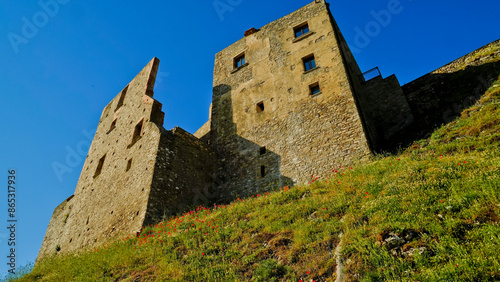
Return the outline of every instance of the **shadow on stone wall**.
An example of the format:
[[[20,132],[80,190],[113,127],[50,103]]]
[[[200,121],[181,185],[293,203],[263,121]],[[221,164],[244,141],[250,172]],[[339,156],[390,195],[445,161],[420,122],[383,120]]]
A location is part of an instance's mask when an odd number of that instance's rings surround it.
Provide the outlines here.
[[[474,66],[468,66],[464,69],[453,72],[445,73],[431,73],[417,79],[403,86],[402,89],[410,107],[414,117],[414,122],[400,131],[394,141],[388,140],[386,151],[391,152],[396,152],[399,148],[404,148],[416,141],[430,136],[434,130],[445,124],[452,122],[459,116],[463,110],[475,104],[492,84],[500,76],[500,61]]]
[[[237,130],[237,126],[234,122],[233,117],[233,111],[231,93],[231,86],[224,84],[214,87],[211,121],[211,132],[201,139],[207,142],[217,152],[218,158],[218,168],[214,178],[217,189],[217,195],[209,195],[211,199],[219,204],[228,203],[240,197],[246,197],[269,191],[276,190],[287,185],[293,185],[293,180],[281,174],[281,157],[276,153],[261,145],[246,139],[238,135]]]

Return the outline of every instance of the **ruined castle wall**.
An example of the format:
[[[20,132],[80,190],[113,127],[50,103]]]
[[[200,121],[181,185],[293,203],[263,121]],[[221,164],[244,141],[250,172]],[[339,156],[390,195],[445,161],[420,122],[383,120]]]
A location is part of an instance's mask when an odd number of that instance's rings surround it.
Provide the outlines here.
[[[399,132],[413,121],[413,115],[399,84],[397,78],[393,75],[383,79],[379,76],[366,82],[353,55],[333,17],[331,19],[333,24],[342,54],[344,63],[349,75],[350,82],[354,95],[358,111],[362,121],[365,133],[368,138],[371,150],[374,152],[378,152],[397,147],[399,144],[395,140]]]
[[[60,247],[59,254],[97,246],[110,239],[135,233],[141,229],[146,212],[160,135],[159,126],[153,122],[162,122],[163,116],[160,104],[151,98],[154,80],[158,66],[158,60],[154,58],[125,89],[112,100],[104,110],[77,185],[74,196],[71,200],[60,205],[55,211],[50,223],[38,257],[39,259],[56,253],[56,246]]]
[[[398,134],[412,123],[414,119],[410,107],[395,75],[392,75],[384,79],[379,76],[363,83],[363,87],[360,102],[368,124],[375,130],[375,134],[372,140],[374,150],[378,152],[383,151],[389,151],[395,149],[402,144],[398,143],[399,138]]]
[[[47,230],[43,241],[43,245],[39,253],[37,260],[43,257],[57,253],[56,246],[60,243],[60,239],[64,234],[64,228],[67,221],[68,214],[71,211],[72,205],[71,201],[74,196],[74,194],[57,206],[52,215],[50,224]]]
[[[432,130],[444,123],[450,122],[460,115],[461,111],[475,103],[500,73],[500,40],[497,40],[438,69],[415,80],[401,87],[415,116],[415,122],[406,134],[408,141],[426,137]]]
[[[196,137],[201,139],[202,138],[206,135],[211,131],[211,120],[208,121],[194,133],[192,134]]]
[[[232,152],[225,162],[226,171],[232,171],[233,175],[226,175],[227,179],[222,179],[228,186],[228,193],[243,195],[242,187],[247,187],[253,194],[260,189],[279,186],[288,181],[303,183],[311,180],[311,175],[327,176],[334,166],[348,163],[355,159],[369,155],[368,145],[338,44],[328,8],[323,1],[318,1],[263,27],[259,31],[240,40],[216,55],[214,74],[214,89],[211,125],[212,141],[220,147]],[[299,39],[295,38],[294,27],[308,23],[311,32]],[[317,68],[305,72],[303,60],[310,55],[314,55]],[[235,70],[233,60],[244,52],[247,65]],[[319,83],[321,94],[311,95],[310,86]],[[260,149],[265,146],[267,153],[261,156]],[[262,102],[265,110],[260,111],[258,106]]]
[[[199,205],[208,206],[215,197],[215,190],[213,186],[213,176],[215,172],[217,163],[217,158],[214,152],[201,141],[189,133],[177,127],[170,131],[162,130],[156,161],[154,174],[148,204],[148,210],[144,224],[151,224],[160,220],[165,216],[169,216],[188,211]]]
[[[374,151],[377,146],[378,133],[376,128],[371,119],[366,114],[366,110],[370,108],[371,105],[364,98],[366,97],[363,85],[365,80],[362,77],[362,73],[346,41],[330,10],[330,20],[332,24],[338,44],[344,66],[348,74],[348,79],[351,90],[355,99],[354,100],[363,125],[364,132],[367,138],[370,149]]]

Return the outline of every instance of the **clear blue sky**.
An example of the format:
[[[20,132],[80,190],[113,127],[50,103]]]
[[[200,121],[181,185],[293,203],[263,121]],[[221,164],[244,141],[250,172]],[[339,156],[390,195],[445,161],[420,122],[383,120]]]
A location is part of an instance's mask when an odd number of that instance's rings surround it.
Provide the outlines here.
[[[54,208],[74,192],[90,140],[83,133],[95,130],[103,108],[156,55],[161,61],[154,97],[162,103],[165,114],[165,128],[181,127],[192,133],[207,120],[211,97],[214,54],[243,37],[243,32],[252,27],[259,27],[288,14],[312,1],[304,0],[270,1],[266,0],[142,1],[115,1],[43,0],[39,1],[0,1],[0,77],[1,81],[0,166],[4,180],[0,182],[0,259],[0,273],[6,273],[7,239],[7,169],[17,169],[17,260],[18,266],[35,260]],[[363,72],[379,65],[383,76],[396,74],[402,85],[490,42],[500,38],[500,0],[469,1],[459,0],[379,0],[331,1],[331,9],[349,45],[356,49],[355,56]],[[70,171],[58,175],[53,167],[54,163],[66,166]],[[53,3],[44,8],[39,3]]]

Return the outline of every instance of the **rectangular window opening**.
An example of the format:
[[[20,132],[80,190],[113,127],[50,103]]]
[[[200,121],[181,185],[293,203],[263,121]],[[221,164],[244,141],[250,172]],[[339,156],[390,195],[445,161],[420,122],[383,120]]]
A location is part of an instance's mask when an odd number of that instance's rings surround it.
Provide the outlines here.
[[[262,155],[266,154],[267,150],[265,146],[263,147],[261,147],[260,150],[260,155]]]
[[[106,155],[106,153],[99,161],[94,175],[93,177],[95,178],[100,175],[101,172],[103,167]]]
[[[132,159],[133,158],[129,159],[127,164],[126,171],[129,171],[131,167],[132,163]]]
[[[234,68],[238,68],[244,65],[245,65],[245,54],[243,54],[239,56],[234,59]]]
[[[264,111],[264,102],[259,102],[258,104],[257,102],[257,106],[256,110],[257,108],[257,113],[260,113]]]
[[[128,85],[122,90],[116,109],[115,107],[115,112],[123,105],[126,94],[128,90]]]
[[[141,120],[135,127],[132,139],[132,143],[135,143],[139,138],[140,140],[142,130],[143,122],[143,120]]]
[[[265,166],[261,166],[261,177],[265,177],[266,175],[266,167]]]
[[[298,27],[294,28],[295,39],[309,32],[310,30],[308,24],[309,23],[306,23]]]
[[[314,55],[312,55],[303,59],[305,70],[306,72],[315,68],[316,68],[315,58]]]
[[[315,83],[309,86],[310,90],[310,95],[313,95],[321,93],[321,89],[320,88],[319,83]]]

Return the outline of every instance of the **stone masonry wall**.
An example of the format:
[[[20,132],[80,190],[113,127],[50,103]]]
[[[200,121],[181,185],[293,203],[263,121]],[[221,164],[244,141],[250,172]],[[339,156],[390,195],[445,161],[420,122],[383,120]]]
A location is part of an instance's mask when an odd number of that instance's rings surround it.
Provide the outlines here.
[[[365,93],[363,85],[365,79],[361,79],[362,73],[352,53],[335,20],[330,11],[330,20],[334,29],[336,38],[341,54],[342,62],[347,72],[347,77],[354,99],[363,127],[369,146],[372,151],[376,150],[378,135],[376,127],[370,120],[365,111],[371,106],[363,99]],[[328,8],[329,4],[327,4]]]
[[[216,55],[214,74],[214,90],[212,107],[210,141],[225,160],[220,167],[217,179],[221,185],[223,193],[232,197],[245,195],[276,188],[287,183],[304,183],[310,181],[311,176],[328,176],[334,166],[347,164],[356,159],[367,157],[370,152],[343,59],[327,4],[323,1],[316,1],[303,8],[263,27],[259,31],[241,39]],[[294,28],[305,23],[309,24],[310,32],[301,38],[295,39]],[[313,54],[317,67],[311,71],[305,72],[303,59]],[[244,53],[247,66],[234,69],[233,59]],[[310,86],[318,82],[322,93],[311,96]],[[258,103],[264,103],[264,111],[258,110]],[[266,147],[266,153],[261,155],[260,149]]]
[[[160,221],[164,217],[182,213],[190,210],[197,206],[209,206],[216,195],[213,179],[217,163],[217,157],[214,151],[208,147],[202,141],[180,128],[177,127],[170,131],[162,129],[150,195],[148,203],[147,213],[144,224],[147,225]]]
[[[396,149],[401,146],[399,133],[413,122],[414,118],[409,105],[397,79],[394,74],[384,79],[380,76],[362,83],[362,93],[360,96],[360,103],[368,124],[373,128],[375,133],[372,137],[373,150],[376,152],[390,151]]]
[[[450,63],[401,87],[415,117],[415,122],[400,134],[405,137],[402,141],[408,143],[414,140],[424,138],[429,134],[437,127],[444,123],[450,122],[460,115],[462,110],[474,104],[498,77],[500,73],[500,40],[497,40]]]
[[[156,122],[161,126],[163,115],[160,104],[152,99],[154,82],[159,61],[155,58],[147,65],[131,83],[106,106],[102,115],[73,197],[56,208],[48,228],[37,260],[53,254],[70,252],[96,246],[108,240],[140,231],[146,214],[158,146],[160,139],[160,131]],[[132,139],[137,125],[142,121],[143,125],[134,143]],[[61,248],[57,253],[56,248]]]
[[[317,0],[312,3],[255,31],[218,53],[215,58],[213,99],[209,121],[192,135],[179,128],[168,131],[163,128],[162,104],[153,99],[153,91],[159,60],[154,58],[104,109],[74,194],[55,209],[36,262],[51,255],[84,250],[139,231],[143,225],[156,223],[164,217],[181,213],[200,205],[206,206],[276,189],[282,186],[309,182],[312,177],[328,177],[334,168],[367,158],[372,151],[394,147],[422,137],[439,124],[450,121],[478,98],[500,74],[500,39],[402,87],[394,76],[366,81],[360,79],[361,73],[325,1]],[[304,67],[304,59],[314,56],[316,67],[308,72]],[[307,24],[310,32],[296,38],[293,29]],[[235,68],[235,59],[245,55],[245,65]],[[313,95],[310,89],[319,85],[320,92]]]

